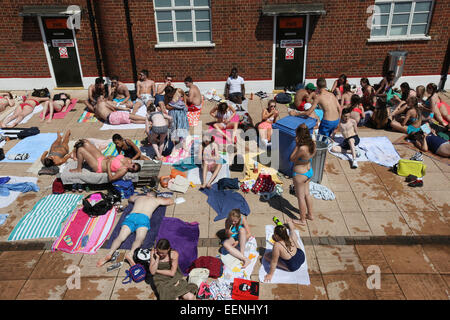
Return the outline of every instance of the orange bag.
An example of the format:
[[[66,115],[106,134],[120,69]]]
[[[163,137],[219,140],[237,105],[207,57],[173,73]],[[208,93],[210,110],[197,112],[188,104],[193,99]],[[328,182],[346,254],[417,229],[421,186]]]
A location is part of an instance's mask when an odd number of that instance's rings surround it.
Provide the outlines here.
[[[170,174],[170,178],[174,179],[177,175],[181,175],[182,177],[187,178],[187,177],[186,173],[173,168],[172,169]]]

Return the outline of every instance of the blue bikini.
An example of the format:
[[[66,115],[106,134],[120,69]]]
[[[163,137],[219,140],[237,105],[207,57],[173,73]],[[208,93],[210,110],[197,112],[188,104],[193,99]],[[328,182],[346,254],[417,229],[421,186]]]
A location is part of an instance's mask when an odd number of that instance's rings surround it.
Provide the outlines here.
[[[294,177],[298,175],[303,175],[305,176],[309,179],[311,179],[314,173],[312,166],[306,173],[299,173],[293,172],[293,177]],[[312,163],[312,158],[308,160],[306,160],[304,160],[299,158],[298,161],[302,162],[306,162],[307,163],[308,161]]]

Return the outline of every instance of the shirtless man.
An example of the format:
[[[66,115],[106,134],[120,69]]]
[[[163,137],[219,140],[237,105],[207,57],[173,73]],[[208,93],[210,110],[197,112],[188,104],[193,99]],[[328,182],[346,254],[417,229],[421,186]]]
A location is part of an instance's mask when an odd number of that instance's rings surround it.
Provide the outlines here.
[[[145,117],[140,116],[127,112],[129,111],[125,111],[120,107],[115,107],[105,101],[100,101],[95,109],[95,116],[99,119],[107,123],[114,125],[135,123],[136,124],[145,124]]]
[[[353,157],[351,168],[358,168],[356,157],[359,156],[359,152],[356,147],[360,141],[357,131],[357,122],[351,118],[351,114],[352,108],[345,108],[342,112],[341,122],[339,126],[343,136],[344,140],[342,144],[338,146],[333,147],[331,151],[338,153],[351,153]]]
[[[317,106],[320,105],[323,111],[323,118],[320,124],[319,129],[319,134],[329,137],[332,135],[337,128],[339,124],[340,112],[340,105],[335,95],[327,90],[326,85],[326,80],[323,78],[319,78],[316,83],[319,91],[312,95],[312,107],[306,111],[302,112],[297,111],[292,114],[297,116],[301,115],[305,115],[310,116]]]
[[[201,110],[202,106],[202,97],[199,88],[195,85],[193,83],[193,79],[189,76],[184,79],[184,82],[186,86],[189,90],[188,96],[186,98],[186,104],[188,108],[188,110],[196,111]]]
[[[58,131],[57,138],[50,148],[50,152],[46,151],[42,154],[41,159],[42,164],[46,167],[58,166],[66,162],[71,156],[69,152],[69,145],[68,147],[69,138],[71,133],[69,129],[62,137]]]
[[[109,79],[111,79],[111,86],[109,100],[108,102],[110,105],[118,107],[123,106],[129,109],[133,109],[133,104],[130,98],[130,94],[128,89],[126,85],[124,83],[120,82],[118,76],[113,76]]]
[[[88,100],[83,100],[84,104],[88,107],[89,112],[95,113],[95,108],[98,102],[103,100],[107,98],[108,97],[108,93],[104,84],[104,79],[100,77],[95,79],[95,83],[90,85],[88,89]]]
[[[85,162],[93,170],[97,173],[108,173],[108,181],[112,182],[121,179],[128,172],[140,172],[141,166],[137,163],[133,163],[132,160],[121,155],[115,157],[111,156],[105,157],[92,143],[85,139],[78,141],[75,145],[75,150],[77,161],[77,168],[68,170],[71,172],[82,172],[82,167]]]
[[[135,250],[141,246],[146,237],[147,233],[150,229],[150,219],[155,210],[160,206],[169,206],[174,204],[174,200],[170,198],[157,197],[157,193],[150,192],[145,195],[134,195],[129,198],[129,203],[134,203],[133,211],[126,216],[121,227],[121,230],[118,236],[113,242],[110,250],[106,256],[97,262],[97,267],[101,267],[107,262],[111,260],[114,254],[119,248],[122,243],[126,240],[131,233],[136,232],[136,238],[132,245],[131,250],[126,253],[125,258],[131,266],[135,265],[135,261],[132,259]]]
[[[306,103],[310,103],[312,100],[312,94],[315,92],[316,88],[312,83],[308,83],[304,89],[300,89],[297,91],[294,99],[294,103],[295,109],[290,109],[289,112],[290,115],[296,115],[295,110],[301,111],[305,111],[304,107]]]
[[[155,106],[159,107],[160,111],[167,113],[167,111],[165,107],[164,99],[164,95],[166,87],[171,86],[172,86],[173,77],[171,75],[167,74],[164,81],[166,81],[162,84],[158,84],[155,96]]]
[[[143,69],[138,75],[139,77],[139,81],[137,81],[137,98],[136,102],[133,107],[132,114],[136,114],[136,113],[143,104],[147,107],[154,101],[154,96],[156,92],[156,86],[153,80],[148,79],[148,74],[149,74],[148,70]]]

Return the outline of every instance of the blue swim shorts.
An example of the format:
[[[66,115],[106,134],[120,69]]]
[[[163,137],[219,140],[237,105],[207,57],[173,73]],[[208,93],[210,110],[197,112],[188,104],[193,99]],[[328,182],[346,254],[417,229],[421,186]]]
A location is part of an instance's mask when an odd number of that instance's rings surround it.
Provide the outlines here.
[[[127,215],[122,224],[127,226],[130,228],[131,232],[135,232],[138,228],[144,227],[150,230],[150,220],[148,216],[144,214],[140,213],[129,213],[131,214]]]

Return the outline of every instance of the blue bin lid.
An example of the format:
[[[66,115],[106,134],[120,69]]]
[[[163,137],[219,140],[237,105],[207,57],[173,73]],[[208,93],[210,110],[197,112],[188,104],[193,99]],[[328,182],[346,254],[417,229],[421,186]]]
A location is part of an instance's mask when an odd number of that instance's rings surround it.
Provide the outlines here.
[[[317,120],[313,118],[308,117],[292,116],[288,116],[279,120],[273,125],[273,129],[277,129],[283,132],[285,132],[295,136],[295,133],[298,126],[304,123],[308,128],[311,131],[314,127],[316,124]]]

